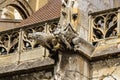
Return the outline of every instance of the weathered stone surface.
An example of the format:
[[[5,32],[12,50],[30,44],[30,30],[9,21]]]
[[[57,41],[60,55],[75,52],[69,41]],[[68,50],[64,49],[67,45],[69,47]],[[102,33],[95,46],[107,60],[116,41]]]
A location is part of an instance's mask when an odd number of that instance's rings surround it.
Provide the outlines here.
[[[93,46],[85,40],[80,37],[77,37],[74,39],[73,40],[74,45],[75,43],[74,50],[79,52],[79,54],[83,55],[89,58],[89,60],[92,54],[95,49],[95,47]]]
[[[120,58],[115,58],[113,59],[107,59],[94,62],[91,63],[92,65],[90,73],[91,71],[91,79],[94,80],[119,80],[120,78]]]
[[[34,49],[27,51],[29,50],[22,51],[22,52],[20,55],[19,52],[14,53],[7,55],[1,55],[0,58],[0,66],[2,67],[10,65],[16,63],[20,62],[24,62],[33,60],[40,59],[40,61],[44,59],[46,57],[48,57],[47,52],[48,54],[47,49],[45,53],[44,51],[46,50],[42,47]],[[40,52],[41,52],[41,53],[40,54]]]
[[[31,73],[24,74],[18,75],[9,76],[5,77],[0,77],[0,80],[51,80],[49,79],[53,76],[52,72],[52,68],[51,70],[44,70]]]
[[[78,29],[77,31],[79,32],[80,36],[81,37],[86,40],[89,40],[89,28],[90,30],[89,24],[90,26],[89,22],[89,18],[88,14],[91,12],[94,12],[103,10],[113,8],[113,1],[115,0],[104,0],[106,1],[98,0],[83,0],[85,1],[81,0],[77,0],[78,5],[77,6],[79,9],[80,13],[78,17],[80,18],[78,22],[79,22],[79,23],[78,27],[77,25]]]
[[[93,52],[91,56],[92,57],[94,58],[97,57],[109,55],[117,55],[118,54],[119,56],[120,49],[119,45],[120,47],[120,38],[115,39],[117,38],[113,39],[104,40],[99,42],[100,46],[97,46]]]
[[[54,62],[53,60],[49,58],[46,58],[42,60],[40,59],[31,60],[24,62],[26,61],[19,63],[21,64],[15,63],[17,64],[13,63],[13,64],[1,67],[0,68],[0,75],[5,75],[10,73],[13,74],[11,73],[15,74],[16,73],[17,75],[17,72],[22,72],[20,71],[26,72],[33,69],[37,69],[37,68],[41,70],[48,66],[49,68],[49,66],[53,66]]]
[[[1,19],[0,21],[0,25],[1,25],[0,29],[1,33],[3,31],[9,30],[17,27],[15,26],[18,25],[20,22],[20,20],[7,20]]]
[[[28,2],[33,10],[34,11],[36,11],[40,8],[46,5],[48,1],[49,0],[45,0],[43,1],[39,0],[31,1],[33,0],[28,0]]]
[[[79,56],[80,55],[71,51],[65,51],[61,53],[63,54],[61,55],[60,53],[59,58],[60,56],[62,57],[58,59],[60,59],[56,67],[55,73],[54,78],[55,76],[55,80],[89,80],[89,65],[88,61],[83,58]],[[83,68],[84,66],[84,70]]]

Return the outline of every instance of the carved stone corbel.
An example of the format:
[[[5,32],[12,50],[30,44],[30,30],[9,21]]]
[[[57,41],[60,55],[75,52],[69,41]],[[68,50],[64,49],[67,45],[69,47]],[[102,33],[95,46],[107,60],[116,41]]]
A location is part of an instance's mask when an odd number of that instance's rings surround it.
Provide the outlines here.
[[[75,1],[77,0],[62,0],[63,2],[62,6],[65,8],[61,11],[62,13],[61,18],[58,25],[49,27],[50,33],[41,32],[37,32],[30,34],[29,33],[29,37],[33,37],[32,38],[37,40],[41,42],[41,45],[49,50],[51,54],[56,55],[57,53],[57,56],[54,56],[58,58],[56,62],[55,69],[54,77],[51,79],[56,80],[78,80],[77,77],[65,76],[72,73],[77,76],[78,75],[80,75],[80,71],[79,70],[75,71],[77,70],[70,68],[67,69],[66,67],[72,66],[72,61],[71,63],[72,60],[77,60],[79,58],[76,52],[77,51],[84,53],[82,54],[86,53],[85,56],[91,56],[88,54],[92,54],[90,53],[94,50],[93,46],[91,49],[91,45],[88,42],[81,38],[79,36],[75,30],[74,29],[72,24],[71,23],[71,18],[72,20],[71,13],[71,9],[73,8],[74,2]],[[78,63],[76,62],[74,62],[73,64],[75,63],[75,65],[80,66],[76,64]],[[64,17],[68,16],[67,17],[67,18]],[[76,18],[76,15],[75,16]],[[73,56],[74,55],[76,56]]]

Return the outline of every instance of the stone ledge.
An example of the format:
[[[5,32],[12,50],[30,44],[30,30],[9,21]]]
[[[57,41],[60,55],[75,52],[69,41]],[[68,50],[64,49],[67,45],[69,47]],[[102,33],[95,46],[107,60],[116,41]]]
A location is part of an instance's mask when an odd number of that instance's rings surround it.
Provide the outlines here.
[[[96,47],[93,46],[89,43],[83,39],[80,38],[80,42],[81,43],[77,44],[76,49],[77,52],[84,57],[91,61],[97,60],[110,58],[119,57],[120,55],[120,39],[116,39],[106,40],[106,43],[107,44]]]
[[[13,75],[22,74],[35,71],[42,70],[49,68],[52,68],[54,64],[54,60],[53,60],[49,58],[46,58],[42,60],[40,59],[38,59],[30,61],[22,62],[19,64],[15,63],[17,64],[12,64],[4,67],[0,67],[0,77],[6,76],[9,75]]]

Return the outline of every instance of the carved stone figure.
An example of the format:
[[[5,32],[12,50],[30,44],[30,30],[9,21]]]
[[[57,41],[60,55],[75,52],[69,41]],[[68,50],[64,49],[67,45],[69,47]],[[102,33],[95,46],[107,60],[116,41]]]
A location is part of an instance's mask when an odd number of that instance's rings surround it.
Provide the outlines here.
[[[64,23],[65,18],[62,22],[61,19],[59,23],[56,28],[50,28],[50,33],[38,32],[30,34],[29,33],[29,37],[33,37],[32,38],[37,40],[40,41],[42,46],[47,48],[49,51],[53,51],[56,52],[51,54],[56,55],[57,53],[58,59],[56,62],[56,64],[53,78],[50,80],[72,80],[76,77],[74,76],[75,77],[71,77],[67,74],[76,75],[76,76],[79,75],[79,69],[78,72],[73,69],[69,68],[71,69],[66,70],[66,67],[64,66],[70,66],[70,65],[74,63],[70,62],[70,60],[76,60],[76,57],[73,58],[73,59],[69,56],[65,54],[68,54],[70,51],[70,54],[72,54],[76,51],[74,50],[79,50],[78,48],[80,47],[75,47],[80,45],[81,47],[82,42],[87,43],[85,42],[84,41],[84,40],[80,38],[76,31],[74,30],[72,25],[71,24],[71,16],[70,18],[71,12],[71,8],[73,7],[74,3],[75,0],[62,0],[63,2],[62,6],[66,7],[65,13],[65,15],[63,13],[65,12],[63,10],[62,13],[61,17],[65,16],[66,15],[68,15],[68,16],[65,22]],[[66,62],[64,64],[64,58]],[[76,61],[74,65],[77,65]],[[74,79],[77,80],[79,79]],[[70,10],[67,10],[68,9]]]
[[[35,39],[44,47],[50,50],[51,49],[51,45],[52,39],[55,37],[51,34],[49,34],[42,32],[34,32],[36,33],[31,33],[27,36],[30,38]]]
[[[53,33],[56,38],[57,40],[58,38],[59,43],[60,43],[65,45],[67,49],[72,49],[71,43],[72,45],[72,39],[76,37],[77,35],[77,34],[72,28],[71,24],[66,24],[68,25],[64,26],[65,28],[64,29],[61,27],[59,25]]]

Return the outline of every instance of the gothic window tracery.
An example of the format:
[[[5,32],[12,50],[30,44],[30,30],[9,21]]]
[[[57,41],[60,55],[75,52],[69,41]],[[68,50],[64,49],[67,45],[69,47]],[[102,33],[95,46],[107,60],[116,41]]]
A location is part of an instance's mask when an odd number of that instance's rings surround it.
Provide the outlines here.
[[[14,53],[18,51],[18,47],[19,37],[19,31],[17,32],[18,31],[14,32],[11,31],[11,32],[4,34],[6,33],[0,34],[0,54],[2,55]]]
[[[118,29],[117,24],[118,24],[117,21],[117,12],[109,12],[111,13],[98,14],[100,15],[92,16],[93,21],[92,19],[92,28],[91,32],[92,30],[91,34],[92,33],[91,37],[93,38],[91,39],[94,45],[98,42],[104,39],[110,38],[114,38],[117,37],[118,31],[117,27]]]
[[[40,47],[39,41],[38,43],[36,39],[36,42],[35,40],[28,37],[28,34],[36,32],[43,32],[44,30],[44,25],[39,25],[38,27],[26,28],[23,32],[23,40],[24,44],[23,42],[24,46],[24,50],[31,49],[35,48]]]
[[[32,50],[33,49],[37,48],[41,48],[41,44],[40,41],[34,39],[29,37],[30,32],[31,33],[38,32],[45,32],[49,33],[49,31],[53,32],[56,28],[58,24],[58,21],[55,21],[48,24],[46,23],[42,24],[39,24],[34,26],[23,28],[12,30],[7,31],[3,32],[0,32],[0,55],[5,55],[14,53],[18,53],[22,51]]]

